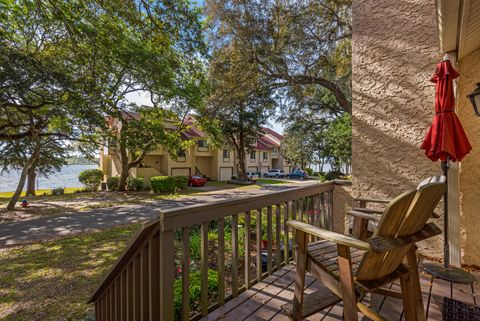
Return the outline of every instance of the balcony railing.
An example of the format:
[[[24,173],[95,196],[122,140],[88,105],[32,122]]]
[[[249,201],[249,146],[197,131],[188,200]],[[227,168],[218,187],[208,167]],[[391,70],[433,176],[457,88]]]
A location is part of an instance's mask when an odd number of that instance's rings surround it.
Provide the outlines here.
[[[229,300],[290,262],[292,258],[291,241],[293,236],[285,223],[291,219],[301,220],[317,226],[333,229],[333,193],[336,183],[327,182],[239,199],[235,199],[200,205],[189,206],[165,211],[159,214],[158,218],[146,223],[108,274],[89,301],[95,304],[96,320],[192,320],[206,315],[212,310],[223,305]],[[191,266],[200,272],[200,299],[192,307],[190,298]],[[199,231],[200,243],[200,260],[196,263],[191,261],[193,236],[193,231]],[[214,294],[209,287],[209,270],[216,271],[218,285]],[[209,231],[216,231],[216,238],[209,240]],[[179,297],[175,301],[175,294]]]

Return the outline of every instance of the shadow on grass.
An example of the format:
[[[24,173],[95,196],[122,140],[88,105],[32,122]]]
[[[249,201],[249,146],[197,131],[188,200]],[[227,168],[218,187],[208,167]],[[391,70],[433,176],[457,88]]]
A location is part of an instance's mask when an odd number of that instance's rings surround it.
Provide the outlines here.
[[[16,248],[3,250],[0,254],[0,320],[82,320],[89,316],[93,316],[93,307],[85,303],[101,281],[104,276],[124,249],[135,232],[140,228],[140,223],[127,226],[109,229],[101,232]]]

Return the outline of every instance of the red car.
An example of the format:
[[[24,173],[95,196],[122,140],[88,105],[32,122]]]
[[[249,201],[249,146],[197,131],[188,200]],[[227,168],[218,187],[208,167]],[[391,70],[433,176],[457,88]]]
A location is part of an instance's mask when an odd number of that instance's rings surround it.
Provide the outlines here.
[[[188,181],[188,186],[192,186],[199,187],[204,186],[207,180],[204,178],[200,176],[189,176]]]

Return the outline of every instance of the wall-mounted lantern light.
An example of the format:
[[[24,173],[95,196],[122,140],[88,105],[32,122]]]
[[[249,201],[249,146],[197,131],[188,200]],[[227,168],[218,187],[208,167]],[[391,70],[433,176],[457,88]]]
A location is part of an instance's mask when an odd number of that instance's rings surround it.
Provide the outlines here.
[[[473,106],[476,115],[480,117],[480,113],[478,109],[480,108],[480,83],[477,83],[477,87],[472,93],[467,96],[470,100]]]

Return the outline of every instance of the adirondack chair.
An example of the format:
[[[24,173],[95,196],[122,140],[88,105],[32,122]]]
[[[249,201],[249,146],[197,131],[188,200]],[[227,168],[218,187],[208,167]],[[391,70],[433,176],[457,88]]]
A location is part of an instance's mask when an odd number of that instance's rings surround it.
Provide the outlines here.
[[[392,201],[388,199],[376,199],[370,198],[358,197],[353,200],[359,203],[359,207],[354,207],[346,213],[353,218],[349,224],[349,228],[352,232],[352,235],[360,239],[364,239],[375,230],[387,204]],[[445,183],[447,179],[442,175],[437,176],[432,176],[422,181],[417,185],[417,189],[427,184],[436,182]],[[436,213],[432,211],[431,215],[432,219],[441,217]],[[376,204],[378,208],[370,208],[366,206],[371,203]]]
[[[284,311],[294,320],[299,320],[343,300],[344,320],[358,320],[358,311],[374,320],[388,320],[359,301],[368,293],[377,293],[403,299],[405,317],[407,321],[425,320],[425,316],[419,280],[415,243],[441,233],[440,229],[433,223],[426,222],[443,195],[446,185],[438,182],[427,184],[399,195],[388,204],[372,237],[364,240],[326,230],[301,222],[293,220],[286,223],[295,230],[295,237],[298,248],[296,259],[295,289],[292,303],[283,306]],[[310,272],[325,288],[311,294],[304,294],[305,276],[306,271]],[[400,278],[401,292],[391,290],[383,287]],[[308,244],[309,234],[322,240]],[[406,264],[402,261],[406,258]]]

